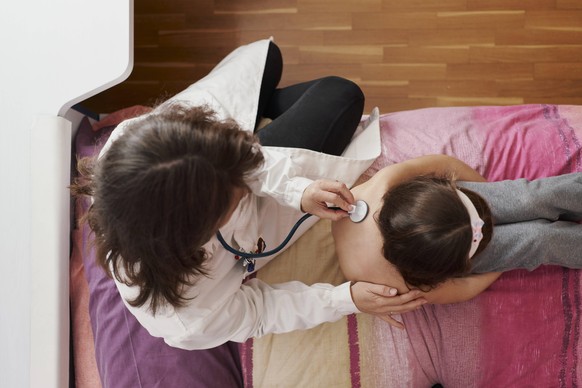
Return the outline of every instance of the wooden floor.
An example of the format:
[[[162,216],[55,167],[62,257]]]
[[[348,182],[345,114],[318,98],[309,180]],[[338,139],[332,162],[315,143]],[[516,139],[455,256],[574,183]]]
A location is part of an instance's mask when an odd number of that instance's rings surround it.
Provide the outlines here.
[[[488,105],[506,105],[530,103],[582,104],[582,0],[223,0],[135,0],[135,63],[133,72],[125,82],[86,101],[86,107],[98,112],[108,112],[134,104],[149,104],[176,93],[203,76],[226,54],[239,45],[273,35],[283,52],[284,62],[282,86],[327,75],[339,75],[357,82],[366,94],[366,113],[377,105],[384,112],[439,106]]]

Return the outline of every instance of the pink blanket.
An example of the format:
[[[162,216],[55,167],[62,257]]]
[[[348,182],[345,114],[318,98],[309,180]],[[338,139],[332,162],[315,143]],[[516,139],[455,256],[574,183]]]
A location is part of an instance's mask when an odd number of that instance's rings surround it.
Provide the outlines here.
[[[428,305],[417,311],[401,315],[407,330],[394,329],[383,321],[364,314],[353,316],[303,332],[271,335],[242,344],[242,362],[246,386],[265,386],[430,387],[438,383],[445,387],[577,387],[582,381],[582,363],[578,360],[581,350],[582,270],[570,270],[559,267],[543,267],[531,272],[520,270],[507,272],[485,292],[468,302],[451,305]],[[543,177],[582,170],[582,106],[522,105],[505,107],[435,108],[384,114],[381,119],[382,155],[365,174],[369,176],[384,166],[427,154],[448,154],[462,159],[491,180]],[[341,280],[335,273],[337,266],[333,252],[328,253],[334,242],[329,235],[330,225],[319,222],[288,251],[260,271],[258,277],[269,282],[299,279],[305,282],[325,281],[338,284]],[[582,240],[580,254],[582,260]]]
[[[582,271],[545,266],[533,272],[513,271],[506,273],[484,293],[469,302],[443,306],[425,306],[422,310],[402,315],[407,331],[395,330],[381,320],[362,314],[310,330],[254,340],[240,346],[245,386],[428,387],[440,382],[444,387],[577,387],[582,381],[581,350]],[[582,170],[582,106],[525,105],[505,107],[438,108],[383,114],[381,121],[383,153],[366,174],[370,175],[385,165],[432,153],[453,155],[465,161],[491,180],[525,177],[534,178]],[[74,233],[71,293],[77,386],[99,387],[98,366],[105,386],[215,386],[221,377],[222,386],[239,386],[238,356],[231,347],[196,353],[171,349],[150,336],[126,313],[112,282],[94,268],[92,252],[81,230]],[[329,225],[319,223],[282,255],[292,256],[293,260],[277,259],[258,273],[274,282],[302,278],[306,283],[318,281],[342,282],[333,254]],[[77,137],[78,144],[85,144],[86,155],[96,152],[95,139]],[[80,133],[91,138],[91,129]],[[93,301],[87,306],[87,293]],[[318,261],[312,260],[315,251]]]
[[[386,370],[375,374],[376,386],[388,387],[409,386],[420,387],[440,383],[445,387],[523,387],[528,386],[551,387],[575,387],[582,383],[582,364],[579,360],[579,353],[582,349],[581,331],[582,285],[582,271],[553,267],[543,267],[533,272],[521,271],[508,271],[485,292],[473,300],[462,304],[426,307],[416,312],[404,314],[402,318],[407,328],[406,333],[395,331],[378,319],[374,321],[373,335],[360,343],[361,359],[386,366]],[[383,154],[366,174],[372,174],[381,167],[425,154],[440,153],[456,156],[475,168],[491,181],[524,177],[532,179],[582,170],[582,107],[542,105],[523,106],[425,109],[384,115],[382,119]],[[582,261],[582,240],[579,253]]]

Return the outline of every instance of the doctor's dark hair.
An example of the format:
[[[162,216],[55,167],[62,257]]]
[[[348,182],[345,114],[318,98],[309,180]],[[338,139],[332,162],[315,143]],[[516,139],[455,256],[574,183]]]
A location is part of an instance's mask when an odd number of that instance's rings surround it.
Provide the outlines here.
[[[457,194],[454,180],[436,176],[421,176],[389,189],[384,196],[382,208],[375,218],[383,238],[383,256],[396,267],[408,285],[420,288],[432,288],[447,279],[469,275],[471,268],[471,261],[468,257],[472,241],[472,229],[468,211]],[[475,255],[483,251],[492,238],[492,218],[489,206],[482,197],[472,191],[462,188],[457,188],[467,195],[476,208],[479,215],[485,224],[482,229],[483,236]]]
[[[94,233],[97,261],[107,273],[126,285],[139,287],[139,293],[135,299],[128,301],[131,306],[141,306],[147,303],[154,314],[167,303],[181,307],[188,299],[182,295],[183,288],[193,284],[200,275],[208,275],[204,265],[209,256],[202,246],[209,241],[230,210],[235,188],[246,188],[245,177],[260,166],[264,160],[256,138],[232,121],[218,121],[211,110],[204,108],[194,108],[173,104],[160,106],[152,113],[127,122],[123,133],[97,161],[80,163],[82,175],[71,187],[73,193],[91,195],[93,200],[86,217]]]

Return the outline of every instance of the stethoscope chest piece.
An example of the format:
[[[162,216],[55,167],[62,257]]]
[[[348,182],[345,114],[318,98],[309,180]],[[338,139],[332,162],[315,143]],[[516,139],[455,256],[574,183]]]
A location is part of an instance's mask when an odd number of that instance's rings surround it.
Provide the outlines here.
[[[354,208],[351,212],[348,212],[350,218],[352,222],[357,223],[363,221],[366,217],[368,213],[368,205],[365,201],[361,200],[357,200],[355,203]]]

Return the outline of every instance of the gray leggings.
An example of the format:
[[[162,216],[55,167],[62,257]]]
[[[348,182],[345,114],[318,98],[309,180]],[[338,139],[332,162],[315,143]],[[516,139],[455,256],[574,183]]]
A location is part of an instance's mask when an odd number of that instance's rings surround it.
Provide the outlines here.
[[[543,264],[558,265],[571,268],[582,268],[582,224],[578,223],[582,220],[582,173],[572,173],[559,176],[539,179],[531,181],[524,179],[482,183],[472,182],[458,182],[459,186],[472,190],[482,196],[490,205],[495,225],[492,240],[485,250],[473,258],[472,273],[479,273],[520,269],[532,270]]]

